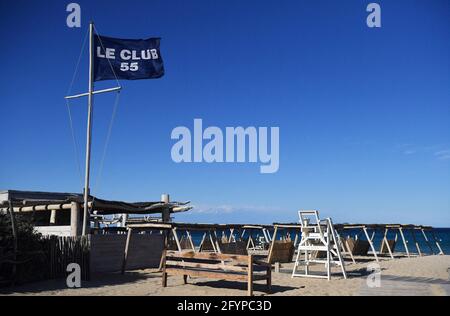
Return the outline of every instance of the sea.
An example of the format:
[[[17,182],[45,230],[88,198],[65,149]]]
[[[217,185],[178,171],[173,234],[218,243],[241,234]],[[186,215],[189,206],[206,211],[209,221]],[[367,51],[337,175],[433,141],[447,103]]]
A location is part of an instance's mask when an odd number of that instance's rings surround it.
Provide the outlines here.
[[[426,231],[429,244],[426,241],[421,231],[416,231],[415,235],[421,251],[424,254],[437,254],[439,251],[431,233],[432,232]],[[435,234],[444,253],[450,255],[450,228],[435,228],[434,230]],[[407,242],[408,248],[411,253],[417,253],[417,249],[412,235],[409,230],[404,230],[404,235]],[[383,231],[377,231],[374,237],[374,245],[376,250],[379,251],[381,247],[381,243],[384,235]],[[192,231],[191,234],[194,244],[197,248],[199,246],[203,237],[204,232]],[[365,240],[366,238],[362,232],[357,230],[346,230],[345,235],[341,233],[341,237],[353,236],[358,235],[357,237]],[[395,248],[395,252],[406,252],[400,235],[398,233],[398,240]],[[263,236],[262,232],[252,231],[252,239],[258,240],[258,238]],[[388,234],[387,239],[395,239],[396,231],[392,230]],[[180,230],[179,237],[181,238],[184,236]],[[295,237],[294,233],[290,233],[293,240]],[[278,240],[282,235],[277,235]],[[273,231],[270,231],[272,237]],[[369,230],[369,234],[371,237],[371,233]],[[247,233],[244,237],[248,237]]]

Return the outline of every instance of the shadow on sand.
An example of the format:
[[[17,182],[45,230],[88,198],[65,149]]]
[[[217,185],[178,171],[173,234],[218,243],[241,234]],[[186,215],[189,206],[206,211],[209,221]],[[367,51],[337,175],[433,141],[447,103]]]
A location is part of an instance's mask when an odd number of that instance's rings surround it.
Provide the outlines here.
[[[82,281],[82,288],[100,288],[106,286],[111,286],[120,285],[142,281],[155,278],[161,278],[160,274],[155,272],[153,273],[131,272],[127,272],[124,276],[119,273],[99,274],[92,275],[90,281]],[[0,294],[28,294],[44,292],[48,292],[68,289],[66,283],[66,279],[56,279],[54,280],[43,281],[10,287],[0,288]]]
[[[219,280],[221,281],[213,281],[187,282],[199,286],[205,286],[217,288],[233,289],[238,290],[247,291],[247,285],[245,282],[229,281]],[[254,283],[253,288],[254,292],[262,292],[266,294],[271,294],[280,293],[288,291],[295,290],[299,288],[304,288],[304,286],[298,287],[285,286],[275,285],[272,284],[270,292],[267,288],[265,284]]]
[[[414,277],[404,276],[386,275],[382,275],[382,280],[396,281],[409,282],[418,283],[435,284],[446,285],[450,285],[450,281],[448,280],[432,278],[422,277]]]

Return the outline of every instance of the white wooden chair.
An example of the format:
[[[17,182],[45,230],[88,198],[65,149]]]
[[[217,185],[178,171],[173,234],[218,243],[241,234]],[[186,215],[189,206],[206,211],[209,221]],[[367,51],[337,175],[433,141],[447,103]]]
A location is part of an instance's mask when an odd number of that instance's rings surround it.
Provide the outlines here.
[[[331,218],[327,218],[324,220],[320,220],[318,211],[315,210],[311,211],[298,211],[302,234],[301,240],[297,248],[297,253],[292,274],[292,277],[306,277],[331,279],[331,266],[334,265],[340,266],[343,275],[346,280],[347,276],[344,261],[341,252],[342,245],[334,228]],[[311,264],[324,264],[326,269],[326,275],[311,272],[309,268]],[[301,265],[304,267],[303,273],[297,271]]]

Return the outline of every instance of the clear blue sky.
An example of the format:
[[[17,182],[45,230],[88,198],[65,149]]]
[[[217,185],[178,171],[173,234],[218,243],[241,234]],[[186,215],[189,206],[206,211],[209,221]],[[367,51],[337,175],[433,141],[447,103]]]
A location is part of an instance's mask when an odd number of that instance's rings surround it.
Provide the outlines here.
[[[382,29],[369,29],[366,24],[368,0],[296,1],[191,0],[127,1],[121,4],[110,1],[78,1],[82,9],[82,29],[70,29],[65,25],[67,1],[5,1],[0,2],[1,67],[0,88],[1,145],[0,166],[0,189],[11,189],[80,192],[82,187],[72,144],[67,111],[63,97],[67,92],[89,19],[93,19],[101,34],[125,38],[162,37],[161,48],[167,73],[162,79],[125,82],[102,177],[96,184],[96,177],[113,103],[113,95],[96,97],[93,154],[93,194],[103,198],[129,200],[155,200],[166,191],[176,200],[191,200],[197,210],[177,217],[179,221],[271,223],[296,220],[297,209],[317,209],[337,222],[397,222],[450,226],[450,0],[377,1],[382,7]],[[170,157],[172,128],[182,125],[192,127],[194,118],[202,118],[206,126],[280,126],[280,171],[275,174],[259,174],[259,164],[175,164]],[[87,108],[84,99],[71,103],[82,162]],[[73,92],[84,92],[87,87],[87,55],[85,53]],[[111,87],[115,82],[101,82],[98,87]]]

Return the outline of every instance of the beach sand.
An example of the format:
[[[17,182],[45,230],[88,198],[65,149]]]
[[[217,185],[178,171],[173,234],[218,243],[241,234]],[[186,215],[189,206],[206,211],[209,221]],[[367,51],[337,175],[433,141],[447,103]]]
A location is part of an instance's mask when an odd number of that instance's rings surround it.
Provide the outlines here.
[[[280,273],[273,273],[272,284],[272,290],[270,294],[265,293],[265,286],[262,280],[254,284],[254,296],[271,295],[302,296],[309,295],[332,296],[340,295],[347,296],[370,295],[450,295],[450,283],[449,278],[450,256],[425,256],[427,257],[399,258],[394,260],[382,259],[379,264],[381,269],[381,286],[372,288],[367,286],[367,279],[370,273],[367,269],[368,264],[375,263],[372,259],[354,264],[349,262],[346,268],[349,275],[347,280],[343,279],[342,275],[338,274],[339,268],[333,268],[334,274],[331,281],[323,279],[299,278],[291,278],[292,264],[283,264]],[[130,271],[124,275],[112,274],[93,275],[91,281],[82,282],[82,287],[77,289],[67,289],[64,280],[54,280],[1,289],[0,295],[59,295],[70,296],[77,295],[98,296],[102,295],[125,296],[131,295],[146,296],[150,295],[179,296],[235,296],[246,295],[246,283],[199,278],[189,279],[188,284],[184,286],[182,277],[170,276],[168,280],[168,288],[161,287],[161,273],[154,269]],[[316,266],[311,270],[324,270]]]

